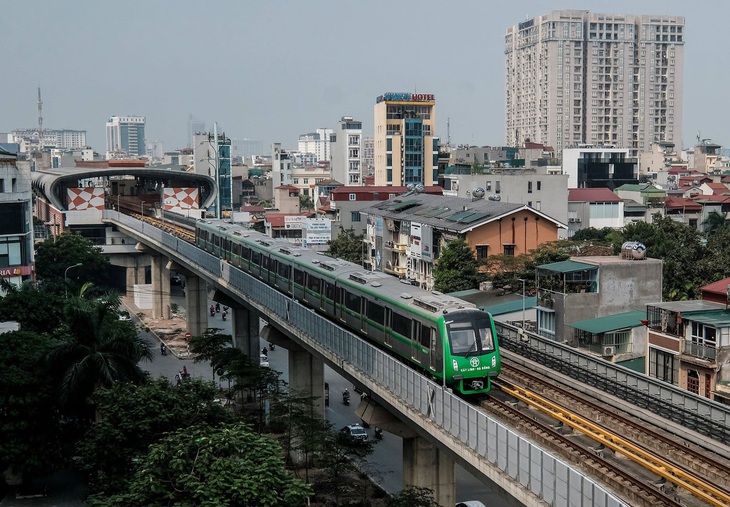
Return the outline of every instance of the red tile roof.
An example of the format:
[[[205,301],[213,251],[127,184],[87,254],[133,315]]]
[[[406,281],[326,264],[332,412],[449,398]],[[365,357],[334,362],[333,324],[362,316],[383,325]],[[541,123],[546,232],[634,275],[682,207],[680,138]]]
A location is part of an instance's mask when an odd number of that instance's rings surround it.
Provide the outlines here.
[[[281,185],[277,187],[274,188],[278,189],[282,189],[299,191],[299,188],[295,186],[291,185]]]
[[[667,211],[672,210],[697,211],[702,211],[702,205],[689,198],[677,197],[667,197],[665,200],[665,207]]]
[[[721,183],[717,183],[713,182],[711,183],[707,183],[707,186],[712,190],[714,195],[723,195],[730,192],[730,189],[726,186]]]
[[[716,294],[720,294],[724,296],[727,294],[727,288],[730,283],[730,277],[711,283],[700,288],[701,292],[707,292]]]
[[[568,190],[568,202],[622,202],[622,199],[615,194],[608,188],[574,188]]]

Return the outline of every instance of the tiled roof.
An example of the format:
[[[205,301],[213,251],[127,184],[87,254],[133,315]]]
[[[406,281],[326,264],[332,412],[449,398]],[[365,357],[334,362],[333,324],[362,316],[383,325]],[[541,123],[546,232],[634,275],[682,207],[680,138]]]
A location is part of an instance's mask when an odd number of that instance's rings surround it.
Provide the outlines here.
[[[607,188],[574,188],[568,190],[568,202],[622,202],[622,199],[617,196],[614,192]]]
[[[726,186],[721,183],[717,183],[713,182],[712,183],[708,183],[706,184],[709,188],[713,190],[713,194],[718,195],[722,195],[730,192],[730,189]]]
[[[703,292],[707,292],[717,294],[726,295],[727,288],[730,283],[730,277],[728,277],[704,286],[699,289]]]
[[[665,200],[665,209],[670,210],[700,211],[702,209],[702,205],[698,203],[691,199],[682,197],[667,197]]]

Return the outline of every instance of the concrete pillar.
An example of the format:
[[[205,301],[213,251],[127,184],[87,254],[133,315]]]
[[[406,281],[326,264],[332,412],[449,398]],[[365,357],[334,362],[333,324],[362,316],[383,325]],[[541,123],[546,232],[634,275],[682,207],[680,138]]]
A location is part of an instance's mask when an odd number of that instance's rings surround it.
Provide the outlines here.
[[[455,504],[455,484],[454,461],[428,441],[420,437],[403,439],[403,475],[404,487],[410,486],[428,488],[434,491],[434,499],[437,504],[447,506]]]
[[[187,331],[194,336],[199,336],[203,334],[208,327],[208,309],[207,288],[205,280],[191,273],[185,275],[186,284],[185,289],[186,315]]]
[[[132,265],[127,266],[126,271],[126,293],[129,295],[133,295],[134,285],[141,285],[146,283],[145,274],[146,263],[150,257],[146,256],[130,255],[132,256],[128,256],[132,259]]]
[[[305,349],[298,346],[294,347],[290,347],[288,351],[289,383],[290,390],[298,393],[303,396],[316,397],[313,402],[314,413],[324,419],[325,415],[324,392],[324,361],[320,358],[315,356]],[[293,346],[295,342],[291,342]]]
[[[170,271],[167,266],[167,259],[160,255],[152,256],[152,283],[153,303],[152,314],[153,318],[169,319],[171,314],[170,309]]]
[[[257,363],[260,354],[259,337],[259,313],[252,308],[236,305],[231,307],[233,345],[247,355],[252,362]]]

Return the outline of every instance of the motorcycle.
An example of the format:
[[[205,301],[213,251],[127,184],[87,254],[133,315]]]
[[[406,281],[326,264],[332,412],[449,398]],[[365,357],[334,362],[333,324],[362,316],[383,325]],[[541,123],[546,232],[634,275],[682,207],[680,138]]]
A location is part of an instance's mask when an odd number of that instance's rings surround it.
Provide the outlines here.
[[[227,311],[224,310],[221,315],[222,316],[222,320],[225,321],[227,316]]]
[[[342,394],[343,398],[343,404],[345,405],[349,405],[350,403],[350,394],[348,390],[346,389],[345,389]]]
[[[211,306],[210,309],[210,317],[215,316],[215,310],[214,306]]]
[[[383,431],[381,428],[375,427],[374,431],[374,435],[376,440],[382,440],[383,436]]]
[[[269,345],[269,350],[273,351],[274,350],[275,350],[276,345],[270,342],[268,345]]]

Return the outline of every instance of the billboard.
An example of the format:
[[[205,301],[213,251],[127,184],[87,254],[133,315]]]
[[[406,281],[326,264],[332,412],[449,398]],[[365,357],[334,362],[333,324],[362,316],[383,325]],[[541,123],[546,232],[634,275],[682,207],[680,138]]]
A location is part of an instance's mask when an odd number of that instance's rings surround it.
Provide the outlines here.
[[[421,255],[423,260],[433,261],[433,227],[428,225],[421,225]]]
[[[421,232],[421,224],[416,223],[412,222],[410,227],[409,246],[411,254],[414,257],[420,259],[422,255]]]

